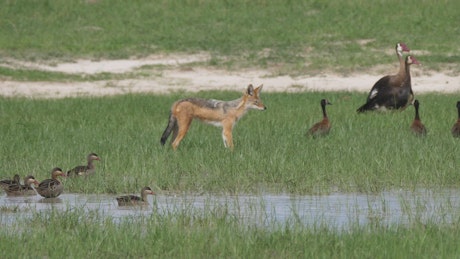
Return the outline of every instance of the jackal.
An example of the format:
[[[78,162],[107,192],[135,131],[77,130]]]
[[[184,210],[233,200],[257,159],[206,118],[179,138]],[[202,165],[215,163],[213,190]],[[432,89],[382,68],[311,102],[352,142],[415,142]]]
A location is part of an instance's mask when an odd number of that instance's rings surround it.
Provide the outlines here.
[[[260,98],[260,93],[264,85],[261,85],[255,89],[251,83],[244,92],[242,97],[231,101],[224,101],[211,99],[189,98],[176,101],[172,106],[167,127],[163,133],[161,139],[161,144],[164,145],[171,132],[173,132],[171,143],[174,150],[176,150],[182,140],[185,136],[190,126],[193,119],[199,119],[204,122],[223,128],[222,134],[224,146],[233,149],[232,130],[237,121],[250,109],[265,110],[266,108]]]

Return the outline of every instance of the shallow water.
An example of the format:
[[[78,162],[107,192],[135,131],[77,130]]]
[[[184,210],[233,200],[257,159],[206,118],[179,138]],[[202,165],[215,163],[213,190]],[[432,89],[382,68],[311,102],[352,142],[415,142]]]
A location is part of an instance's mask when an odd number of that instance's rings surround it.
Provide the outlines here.
[[[23,197],[9,197],[3,194],[0,198],[1,217],[0,224],[10,224],[16,221],[18,215],[29,216],[35,211],[46,211],[52,208],[66,210],[76,208],[83,208],[89,211],[96,211],[102,215],[111,217],[115,219],[142,215],[147,216],[153,213],[168,215],[183,213],[190,214],[207,215],[212,212],[221,212],[229,214],[245,224],[263,226],[298,224],[309,226],[319,225],[342,229],[357,225],[362,226],[369,224],[391,225],[396,224],[407,224],[415,221],[420,222],[447,223],[454,221],[460,217],[460,191],[456,189],[446,189],[438,190],[421,189],[413,191],[396,190],[373,194],[349,193],[333,193],[326,195],[306,195],[272,194],[227,196],[219,195],[165,195],[147,196],[150,206],[144,207],[119,207],[116,202],[115,195],[94,195],[65,193],[55,199],[46,199],[39,196]]]

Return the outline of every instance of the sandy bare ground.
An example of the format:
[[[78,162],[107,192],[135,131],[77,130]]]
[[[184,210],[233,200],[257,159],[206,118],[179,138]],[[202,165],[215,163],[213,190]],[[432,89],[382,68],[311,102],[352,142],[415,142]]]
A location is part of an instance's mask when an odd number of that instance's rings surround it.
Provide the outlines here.
[[[75,74],[120,73],[127,73],[148,65],[152,72],[152,76],[134,79],[76,82],[23,82],[4,80],[0,82],[0,95],[9,97],[14,96],[21,96],[33,98],[59,98],[79,96],[99,96],[132,93],[169,93],[175,91],[187,91],[194,92],[204,90],[234,90],[241,91],[250,83],[257,85],[264,84],[264,92],[332,91],[353,91],[368,92],[374,83],[385,74],[370,72],[366,74],[355,74],[346,77],[332,74],[325,74],[314,76],[301,76],[297,77],[285,76],[271,76],[270,71],[256,70],[232,71],[219,70],[193,65],[209,60],[210,56],[206,54],[198,54],[196,55],[158,55],[143,59],[99,61],[79,60],[75,62],[50,65],[21,62],[10,60],[0,65],[10,67],[36,69]],[[412,86],[415,93],[431,92],[460,93],[460,76],[450,76],[445,74],[424,71],[412,65]],[[395,73],[397,69],[397,62],[394,67],[388,66],[388,74]],[[160,69],[154,66],[162,65]],[[188,68],[184,70],[184,65]]]

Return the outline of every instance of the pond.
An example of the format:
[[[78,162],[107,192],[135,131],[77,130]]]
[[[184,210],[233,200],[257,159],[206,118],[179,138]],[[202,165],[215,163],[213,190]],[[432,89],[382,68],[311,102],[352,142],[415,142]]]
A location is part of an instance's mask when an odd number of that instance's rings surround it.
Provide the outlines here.
[[[306,195],[274,194],[266,193],[258,195],[214,195],[210,194],[198,195],[191,194],[175,195],[158,194],[154,196],[148,196],[149,207],[119,207],[115,199],[116,195],[101,195],[65,193],[55,199],[46,199],[39,196],[25,197],[9,197],[5,195],[0,197],[1,214],[0,219],[1,224],[11,224],[17,219],[18,215],[29,216],[35,211],[44,212],[53,208],[64,210],[75,208],[82,208],[96,211],[102,215],[118,219],[133,216],[146,216],[156,213],[171,215],[175,213],[184,213],[204,215],[209,212],[223,211],[236,218],[244,224],[262,226],[297,224],[308,226],[325,226],[335,229],[346,229],[356,225],[363,226],[370,224],[390,225],[407,224],[413,222],[450,223],[460,218],[460,191],[456,189],[418,189],[413,191],[401,190],[392,190],[374,194],[352,193],[332,193],[325,195]]]

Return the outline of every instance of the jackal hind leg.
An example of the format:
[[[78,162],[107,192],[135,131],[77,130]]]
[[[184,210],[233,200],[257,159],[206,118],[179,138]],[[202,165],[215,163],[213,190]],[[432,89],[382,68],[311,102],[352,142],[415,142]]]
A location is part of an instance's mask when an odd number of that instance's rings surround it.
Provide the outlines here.
[[[176,150],[180,143],[183,138],[184,138],[190,127],[192,120],[191,118],[184,118],[179,120],[177,120],[177,125],[174,130],[173,133],[173,139],[172,146],[174,150]]]

